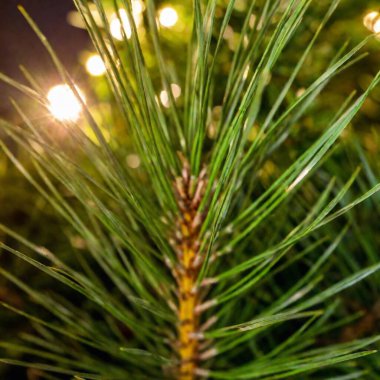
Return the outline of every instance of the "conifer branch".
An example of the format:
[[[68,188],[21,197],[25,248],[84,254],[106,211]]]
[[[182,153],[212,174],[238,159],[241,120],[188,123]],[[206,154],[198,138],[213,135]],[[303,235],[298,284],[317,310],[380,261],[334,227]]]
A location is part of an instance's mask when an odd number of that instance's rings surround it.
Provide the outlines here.
[[[180,362],[178,373],[178,380],[194,380],[198,363],[201,358],[199,350],[199,343],[196,336],[199,332],[200,313],[198,310],[202,300],[201,288],[196,284],[200,267],[202,263],[202,252],[200,252],[200,231],[202,223],[204,219],[204,214],[199,210],[199,206],[202,200],[207,182],[205,169],[203,169],[197,177],[191,175],[190,167],[187,160],[182,159],[183,165],[181,176],[177,177],[174,184],[178,204],[179,214],[175,234],[176,238],[175,247],[178,263],[174,269],[178,287],[178,351]]]

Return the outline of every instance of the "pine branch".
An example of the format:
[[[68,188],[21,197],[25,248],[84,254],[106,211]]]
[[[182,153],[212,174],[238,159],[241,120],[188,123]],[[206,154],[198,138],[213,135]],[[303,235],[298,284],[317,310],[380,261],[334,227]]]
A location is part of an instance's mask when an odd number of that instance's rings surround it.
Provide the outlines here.
[[[0,119],[1,130],[28,156],[28,163],[0,140],[1,150],[35,190],[82,242],[81,253],[73,247],[67,260],[61,252],[39,246],[2,224],[0,230],[18,244],[0,243],[1,253],[15,256],[60,285],[55,292],[45,292],[5,268],[0,268],[1,276],[29,297],[36,307],[33,313],[2,302],[3,307],[30,321],[37,334],[24,334],[20,342],[0,342],[6,353],[3,363],[34,368],[47,373],[93,379],[197,379],[312,378],[316,373],[361,376],[364,372],[351,365],[374,352],[379,336],[321,346],[322,338],[353,320],[351,314],[338,318],[344,309],[335,296],[380,271],[375,246],[360,236],[361,227],[352,215],[353,208],[379,195],[380,185],[363,151],[356,146],[364,171],[353,165],[348,175],[333,171],[338,140],[380,81],[379,72],[360,96],[353,93],[334,109],[322,132],[293,150],[293,127],[306,115],[319,119],[312,109],[331,80],[363,57],[362,50],[372,36],[347,51],[347,44],[337,51],[325,68],[298,97],[294,95],[294,86],[320,36],[339,4],[339,0],[331,2],[318,26],[312,30],[297,62],[279,88],[276,71],[316,1],[308,0],[253,0],[245,13],[233,55],[226,49],[225,34],[237,15],[234,0],[223,6],[217,1],[194,0],[189,14],[192,22],[183,31],[187,44],[186,71],[179,62],[179,78],[185,78],[184,102],[178,102],[171,91],[172,76],[154,0],[146,0],[144,35],[134,20],[134,2],[125,0],[101,1],[73,0],[95,47],[105,64],[112,108],[121,117],[123,131],[97,122],[91,105],[86,104],[72,79],[43,33],[22,6],[20,11],[50,56],[63,83],[70,87],[83,109],[83,118],[75,122],[48,120],[51,125],[66,132],[67,140],[62,144],[43,123],[33,118],[15,101],[11,101],[23,124],[17,126]],[[50,108],[42,84],[27,69],[21,69],[28,86],[0,73],[0,79],[29,97],[41,114]],[[352,234],[370,259],[368,265],[345,254],[338,256]],[[123,163],[129,147],[117,142],[124,134],[141,159],[141,166],[136,172]],[[110,12],[115,12],[115,20],[124,23],[122,9],[129,21],[130,33],[121,28],[122,42],[115,41],[110,30]],[[220,74],[220,60],[227,56],[231,65],[227,78]],[[168,93],[168,109],[160,104],[157,95],[162,88]],[[221,102],[218,121],[210,116],[217,101]],[[337,265],[339,277],[330,281],[332,265]],[[352,196],[354,185],[360,187],[360,195]],[[276,97],[267,96],[273,88]],[[112,132],[106,139],[106,126]],[[71,261],[75,253],[79,262]]]

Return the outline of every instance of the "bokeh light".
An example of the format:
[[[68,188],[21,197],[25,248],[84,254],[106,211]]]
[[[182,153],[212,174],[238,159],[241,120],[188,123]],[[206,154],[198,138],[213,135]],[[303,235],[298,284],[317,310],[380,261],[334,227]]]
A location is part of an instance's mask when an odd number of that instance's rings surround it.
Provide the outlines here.
[[[111,16],[110,23],[110,32],[113,37],[118,40],[123,40],[124,34],[128,40],[132,34],[132,28],[129,21],[127,11],[122,8],[118,10],[118,14],[114,12]],[[132,3],[132,16],[137,27],[142,23],[142,12],[144,11],[144,7],[143,3],[139,0],[133,0]]]
[[[364,16],[363,22],[365,27],[371,31],[375,33],[380,33],[380,16],[379,12],[375,11],[371,11]]]
[[[178,15],[176,11],[176,10],[171,7],[165,7],[159,11],[159,21],[161,25],[168,28],[173,26],[177,23],[178,19]]]
[[[145,8],[143,1],[139,0],[132,0],[132,11],[134,16],[137,15],[141,15]]]
[[[126,158],[127,164],[130,168],[135,169],[136,169],[140,166],[141,162],[141,161],[140,157],[136,154],[128,154]]]
[[[104,75],[106,71],[106,67],[102,58],[97,54],[93,54],[87,59],[86,64],[86,69],[89,74],[93,76],[100,76]]]
[[[119,15],[118,16],[115,12],[111,17],[110,26],[110,30],[111,34],[115,39],[119,40],[123,40],[123,30],[125,35],[128,39],[130,38],[132,33],[131,28],[126,11],[123,9],[118,10]]]
[[[74,122],[78,120],[80,116],[82,110],[82,106],[80,101],[68,85],[64,84],[60,84],[53,87],[48,91],[47,98],[49,102],[48,108],[51,113],[57,120],[69,122]],[[85,97],[80,90],[76,85],[76,89],[81,97],[82,101],[85,101]]]
[[[168,108],[170,104],[169,101],[169,95],[167,91],[166,90],[162,90],[160,93],[160,100],[163,106],[167,108]],[[171,90],[174,98],[177,99],[181,94],[181,88],[178,84],[172,83],[171,86]]]

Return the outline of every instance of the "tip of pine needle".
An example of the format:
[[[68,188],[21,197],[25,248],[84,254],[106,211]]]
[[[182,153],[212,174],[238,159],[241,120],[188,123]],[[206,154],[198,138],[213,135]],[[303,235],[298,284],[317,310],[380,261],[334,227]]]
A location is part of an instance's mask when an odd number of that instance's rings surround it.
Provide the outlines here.
[[[21,13],[25,16],[27,13],[23,5],[19,4],[18,3],[17,8],[19,11]]]

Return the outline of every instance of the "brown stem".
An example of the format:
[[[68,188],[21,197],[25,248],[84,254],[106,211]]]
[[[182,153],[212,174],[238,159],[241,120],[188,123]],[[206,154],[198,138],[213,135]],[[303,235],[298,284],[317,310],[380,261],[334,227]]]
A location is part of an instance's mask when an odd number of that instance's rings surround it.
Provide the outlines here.
[[[178,301],[178,353],[180,361],[178,372],[178,380],[194,380],[196,377],[197,361],[199,356],[199,345],[196,335],[199,329],[199,316],[196,310],[201,301],[197,286],[196,284],[199,272],[199,240],[200,228],[203,218],[198,209],[201,197],[203,196],[203,189],[205,185],[204,174],[198,178],[191,178],[189,168],[185,161],[181,177],[177,178],[175,185],[180,214],[176,232],[177,238],[178,267],[176,271],[179,298]]]

